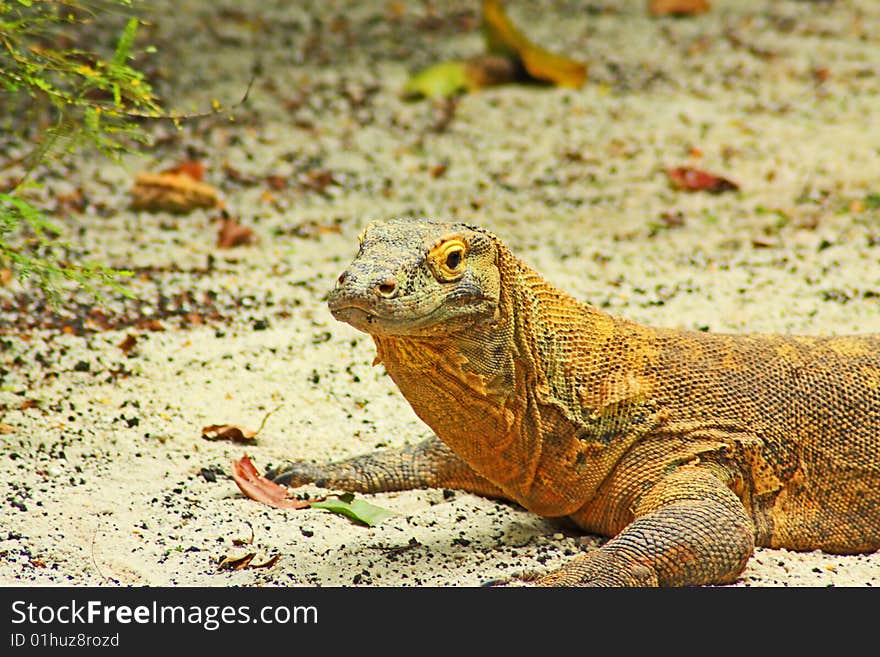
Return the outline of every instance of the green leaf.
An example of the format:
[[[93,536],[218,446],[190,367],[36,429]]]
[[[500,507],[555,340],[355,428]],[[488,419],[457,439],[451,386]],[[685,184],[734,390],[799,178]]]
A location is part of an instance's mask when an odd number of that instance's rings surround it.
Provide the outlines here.
[[[132,46],[136,36],[138,25],[138,18],[131,18],[127,24],[118,42],[112,61],[113,65],[118,66],[124,66],[130,55]]]
[[[388,510],[371,504],[360,499],[356,499],[352,493],[346,493],[334,498],[329,498],[325,500],[311,503],[312,508],[324,509],[350,518],[354,521],[369,526],[374,526],[396,514]]]
[[[470,85],[467,66],[466,62],[458,61],[449,61],[432,66],[417,73],[408,80],[403,89],[404,96],[411,98],[448,98],[467,91]]]

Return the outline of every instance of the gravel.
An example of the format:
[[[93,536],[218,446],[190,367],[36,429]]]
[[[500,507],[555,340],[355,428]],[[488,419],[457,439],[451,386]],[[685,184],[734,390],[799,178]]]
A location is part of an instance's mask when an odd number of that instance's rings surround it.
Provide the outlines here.
[[[554,566],[603,540],[507,504],[456,491],[428,490],[370,496],[397,515],[370,529],[323,510],[274,510],[242,497],[229,475],[231,462],[248,453],[260,470],[293,458],[321,461],[418,441],[428,433],[379,366],[370,338],[334,321],[325,307],[326,292],[356,250],[356,235],[368,219],[396,215],[455,218],[489,227],[555,284],[612,312],[654,325],[729,331],[823,333],[880,332],[880,152],[874,124],[880,93],[880,6],[877,2],[714,1],[711,13],[692,19],[650,19],[642,2],[508,2],[510,14],[532,39],[589,63],[590,79],[580,90],[517,86],[485,90],[450,103],[402,101],[399,92],[410,70],[482,51],[477,2],[404,3],[352,2],[267,2],[243,11],[236,2],[178,2],[157,13],[147,35],[159,48],[148,64],[167,106],[187,110],[238,102],[257,62],[261,67],[246,104],[226,115],[147,126],[157,145],[118,164],[84,152],[38,170],[35,200],[54,208],[61,195],[82,192],[81,210],[60,204],[56,216],[73,251],[131,271],[132,300],[110,293],[102,304],[71,288],[53,311],[28,284],[13,283],[0,290],[0,582],[8,585],[174,585],[468,586]],[[200,209],[184,216],[130,211],[128,194],[135,176],[194,158],[207,165],[206,182],[219,188],[227,215],[254,229],[259,241],[227,250],[215,247],[221,211]],[[758,548],[737,586],[870,586],[880,584],[880,555],[843,556]],[[737,193],[689,194],[670,189],[664,170],[677,165],[696,165],[738,182]],[[255,429],[267,418],[253,445],[203,440],[201,427],[227,422]],[[223,559],[251,553],[255,565],[280,555],[268,568],[217,569]],[[307,486],[298,493],[315,497],[325,491]]]

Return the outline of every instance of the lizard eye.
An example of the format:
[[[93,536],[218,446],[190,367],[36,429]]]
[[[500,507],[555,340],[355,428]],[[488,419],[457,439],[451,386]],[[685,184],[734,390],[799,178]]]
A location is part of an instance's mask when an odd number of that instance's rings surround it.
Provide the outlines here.
[[[454,271],[458,268],[462,260],[462,250],[453,250],[448,253],[446,257],[445,265],[448,270]]]
[[[428,260],[437,278],[445,282],[456,280],[462,276],[465,270],[466,248],[465,242],[459,238],[451,238],[436,245],[428,254]]]

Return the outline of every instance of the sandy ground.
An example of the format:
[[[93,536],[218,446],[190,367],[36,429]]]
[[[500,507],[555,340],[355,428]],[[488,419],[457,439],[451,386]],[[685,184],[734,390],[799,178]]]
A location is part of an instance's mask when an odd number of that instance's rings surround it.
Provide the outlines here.
[[[364,2],[175,3],[158,15],[148,37],[161,51],[150,63],[162,95],[182,110],[238,100],[257,57],[263,70],[235,123],[219,117],[151,126],[158,146],[119,165],[85,154],[39,172],[47,205],[80,188],[86,203],[82,213],[62,204],[56,216],[73,246],[114,265],[133,268],[137,301],[110,299],[98,314],[87,297],[71,292],[53,317],[16,283],[1,290],[0,443],[0,582],[9,585],[468,585],[528,570],[546,570],[600,540],[510,505],[455,491],[425,490],[370,497],[397,515],[373,529],[321,510],[279,511],[242,497],[229,475],[231,462],[248,453],[260,470],[290,459],[326,460],[419,440],[428,434],[380,367],[372,367],[372,340],[333,320],[325,306],[326,292],[355,252],[357,233],[370,218],[411,215],[461,219],[489,227],[552,282],[606,309],[654,325],[737,331],[821,333],[880,332],[880,130],[880,5],[873,0],[826,2],[714,0],[712,13],[691,20],[650,19],[641,1],[509,3],[509,12],[534,40],[588,62],[591,79],[580,91],[508,86],[464,97],[451,112],[432,102],[406,103],[398,96],[409,70],[482,51],[477,2],[392,3]],[[216,249],[217,211],[199,210],[185,216],[130,211],[127,194],[136,173],[164,168],[190,156],[207,164],[206,181],[220,189],[228,212],[256,231],[260,242],[227,250]],[[738,586],[880,585],[880,555],[842,556],[758,548]],[[740,193],[688,194],[671,190],[663,169],[689,163],[739,182]],[[220,422],[256,427],[272,411],[253,446],[203,440],[200,428]],[[218,570],[218,561],[250,552],[258,562],[280,555],[270,568]],[[137,343],[127,354],[118,345],[130,334]]]

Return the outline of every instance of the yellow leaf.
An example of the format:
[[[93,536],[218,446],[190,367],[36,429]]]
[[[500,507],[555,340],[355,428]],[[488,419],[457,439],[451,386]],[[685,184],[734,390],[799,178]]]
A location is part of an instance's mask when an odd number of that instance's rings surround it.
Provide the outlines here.
[[[532,78],[549,82],[559,86],[575,88],[582,86],[586,80],[587,70],[584,64],[564,56],[552,53],[530,42],[513,24],[507,16],[498,0],[483,0],[483,29],[487,48],[492,53],[516,58],[521,61],[524,68]]]

